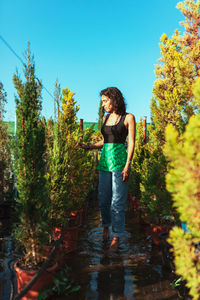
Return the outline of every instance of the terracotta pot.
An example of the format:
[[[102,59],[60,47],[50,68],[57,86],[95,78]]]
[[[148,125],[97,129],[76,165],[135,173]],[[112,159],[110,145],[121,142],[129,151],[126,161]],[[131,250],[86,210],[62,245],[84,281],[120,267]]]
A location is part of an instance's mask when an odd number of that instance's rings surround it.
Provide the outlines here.
[[[78,226],[74,226],[72,227],[68,227],[63,239],[63,245],[65,252],[71,252],[77,249],[77,244],[79,228]],[[54,239],[56,240],[60,238],[62,231],[62,229],[60,228],[55,228],[54,233]]]
[[[168,229],[167,226],[152,226],[152,231],[151,235],[152,237],[152,241],[154,245],[159,246],[160,244],[160,239],[159,237],[160,233],[169,231],[169,227]]]
[[[54,277],[55,274],[58,269],[58,264],[56,263],[51,267],[50,267],[43,272],[36,282],[27,293],[27,294],[20,299],[25,300],[37,300],[38,295],[40,290],[49,285],[52,284]],[[19,294],[33,277],[38,271],[39,270],[25,270],[21,268],[18,265],[18,263],[14,263],[14,268],[16,272],[17,280],[17,289]]]

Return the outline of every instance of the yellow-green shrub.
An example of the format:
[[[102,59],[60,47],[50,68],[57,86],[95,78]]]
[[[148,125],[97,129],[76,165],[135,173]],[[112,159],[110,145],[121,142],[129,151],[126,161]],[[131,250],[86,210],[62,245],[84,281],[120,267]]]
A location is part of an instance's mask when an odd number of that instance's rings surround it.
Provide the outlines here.
[[[58,110],[57,120],[54,125],[48,122],[48,128],[47,141],[48,149],[47,153],[48,165],[48,171],[46,176],[48,180],[48,186],[50,198],[50,205],[49,216],[53,225],[61,226],[65,223],[71,211],[81,208],[91,186],[94,178],[94,159],[93,154],[77,146],[79,139],[82,134],[80,131],[79,124],[77,124],[77,118],[76,114],[79,109],[74,98],[74,93],[67,88],[62,91],[61,105],[59,97],[57,102]],[[92,127],[83,133],[83,141],[90,141],[93,131]]]
[[[190,289],[190,293],[194,299],[199,299],[200,293],[200,248],[199,244],[200,240],[200,114],[191,117],[184,134],[180,137],[172,125],[168,125],[166,131],[166,137],[165,154],[169,160],[168,174],[166,178],[168,191],[172,194],[174,205],[178,212],[182,222],[186,223],[189,232],[184,231],[178,227],[174,227],[170,234],[169,242],[172,243],[175,260],[176,273],[182,276],[183,280],[187,281],[186,285]]]

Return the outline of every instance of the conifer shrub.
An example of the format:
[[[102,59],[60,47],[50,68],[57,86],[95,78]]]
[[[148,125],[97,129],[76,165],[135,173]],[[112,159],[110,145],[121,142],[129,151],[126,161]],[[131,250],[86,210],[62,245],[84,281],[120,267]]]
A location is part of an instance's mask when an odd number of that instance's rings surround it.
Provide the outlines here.
[[[146,154],[141,166],[141,199],[140,204],[147,213],[158,222],[162,222],[163,217],[171,218],[179,222],[176,211],[173,207],[171,196],[166,187],[165,175],[167,174],[168,162],[163,151],[165,143],[165,128],[171,123],[181,136],[191,116],[199,112],[199,101],[193,97],[192,85],[199,74],[200,70],[199,57],[200,53],[199,40],[199,31],[200,5],[198,1],[192,0],[186,0],[177,4],[177,7],[186,19],[181,23],[185,29],[182,36],[176,29],[172,37],[169,37],[165,34],[162,35],[160,40],[161,58],[157,61],[160,63],[155,66],[155,72],[156,78],[153,89],[153,97],[151,101],[151,106],[152,124],[150,132],[148,144],[145,148]]]
[[[26,63],[24,67],[25,82],[21,80],[17,72],[13,77],[13,81],[18,94],[16,98],[16,111],[17,123],[16,136],[14,148],[14,168],[16,179],[17,197],[16,201],[17,203],[16,208],[19,219],[19,223],[15,225],[14,236],[21,245],[23,250],[23,262],[24,266],[37,266],[43,260],[42,255],[43,246],[48,243],[49,238],[47,217],[48,213],[48,197],[46,189],[45,170],[45,162],[43,158],[45,151],[45,131],[40,118],[41,110],[41,83],[35,78],[35,65],[31,56],[29,44],[26,55]]]
[[[141,119],[137,126],[137,132],[135,144],[135,148],[129,183],[129,190],[130,194],[134,196],[139,203],[139,207],[142,213],[142,217],[144,220],[154,224],[158,224],[167,223],[173,219],[174,211],[172,207],[171,197],[170,193],[166,190],[165,185],[165,179],[167,164],[165,157],[162,152],[159,141],[156,136],[154,126],[149,127],[149,133],[148,142],[144,145],[143,136],[143,123]]]
[[[166,132],[166,138],[165,153],[169,161],[168,172],[166,178],[168,191],[172,194],[173,200],[173,204],[179,215],[180,221],[186,224],[188,231],[185,231],[181,228],[177,226],[170,231],[169,243],[173,246],[174,261],[177,275],[181,275],[182,279],[186,281],[186,285],[189,289],[189,292],[193,299],[199,299],[200,291],[200,142],[200,114],[191,117],[184,134],[180,136],[172,125],[168,125]]]
[[[131,166],[131,169],[129,183],[129,193],[133,196],[138,200],[140,200],[141,196],[140,184],[141,182],[141,165],[145,157],[145,145],[143,145],[143,128],[142,119],[139,120],[141,121],[137,123],[136,128],[136,133],[137,131],[135,142],[135,147],[134,154]]]
[[[81,137],[83,141],[89,141],[94,131],[91,127],[83,133],[80,130],[76,115],[79,109],[74,98],[74,93],[67,88],[62,90],[62,97],[58,96],[57,99],[57,118],[56,123],[48,122],[48,139],[47,143],[48,147],[48,152],[47,156],[48,164],[48,171],[46,176],[48,183],[48,187],[50,198],[50,208],[49,215],[52,225],[52,231],[55,226],[62,226],[66,223],[71,211],[80,209],[92,185],[94,177],[94,159],[93,154],[78,147],[77,144]]]
[[[159,143],[157,139],[155,139],[154,132],[154,128],[151,128],[149,134],[149,141],[145,146],[144,151],[145,155],[141,164],[140,185],[141,197],[139,203],[139,205],[143,212],[143,218],[147,221],[153,224],[158,225],[163,225],[172,224],[176,218],[176,213],[172,206],[171,194],[167,191],[166,187],[165,176],[167,172],[167,162]]]

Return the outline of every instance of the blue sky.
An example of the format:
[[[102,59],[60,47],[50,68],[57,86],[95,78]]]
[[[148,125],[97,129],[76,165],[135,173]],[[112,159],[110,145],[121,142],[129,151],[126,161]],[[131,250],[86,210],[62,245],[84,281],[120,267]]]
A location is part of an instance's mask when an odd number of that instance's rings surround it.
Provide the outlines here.
[[[34,55],[37,76],[46,88],[53,96],[56,78],[60,83],[62,89],[68,87],[75,93],[75,98],[80,108],[78,115],[78,119],[82,118],[86,121],[98,121],[99,95],[100,90],[109,86],[116,86],[122,91],[127,103],[127,111],[133,113],[138,121],[142,117],[147,116],[147,121],[150,122],[150,100],[152,96],[152,90],[155,79],[154,66],[160,56],[159,44],[161,35],[165,33],[171,36],[176,28],[181,29],[179,22],[184,19],[180,11],[175,8],[179,1],[173,0],[145,0],[141,1],[129,0],[62,0],[56,1],[48,0],[0,0],[0,35],[5,39],[18,55],[22,58],[29,40],[31,45],[31,50]],[[23,79],[22,64],[0,39],[0,79],[7,94],[7,100],[5,120],[13,121],[15,117],[15,105],[14,96],[16,92],[12,80],[13,75],[17,68]],[[43,88],[42,95],[42,113],[47,119],[54,115],[54,103],[50,95]]]

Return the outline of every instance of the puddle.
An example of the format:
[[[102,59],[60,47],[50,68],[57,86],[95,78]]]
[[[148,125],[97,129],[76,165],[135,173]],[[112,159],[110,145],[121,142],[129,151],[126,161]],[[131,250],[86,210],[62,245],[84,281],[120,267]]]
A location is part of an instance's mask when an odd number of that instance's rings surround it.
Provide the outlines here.
[[[100,223],[100,216],[97,201],[95,197],[90,203],[87,219],[87,222],[81,229],[79,236],[78,248],[77,251],[68,255],[66,261],[67,265],[71,268],[72,276],[81,287],[79,292],[65,298],[60,297],[56,299],[105,300],[120,300],[124,299],[147,300],[163,300],[161,299],[175,300],[179,299],[177,291],[172,288],[171,283],[173,279],[173,275],[163,267],[160,247],[152,246],[151,240],[147,238],[144,232],[144,228],[140,225],[135,223],[130,214],[127,214],[126,225],[126,231],[123,240],[121,240],[118,253],[111,253],[108,251],[110,239],[107,244],[102,242],[102,236],[103,230]]]

